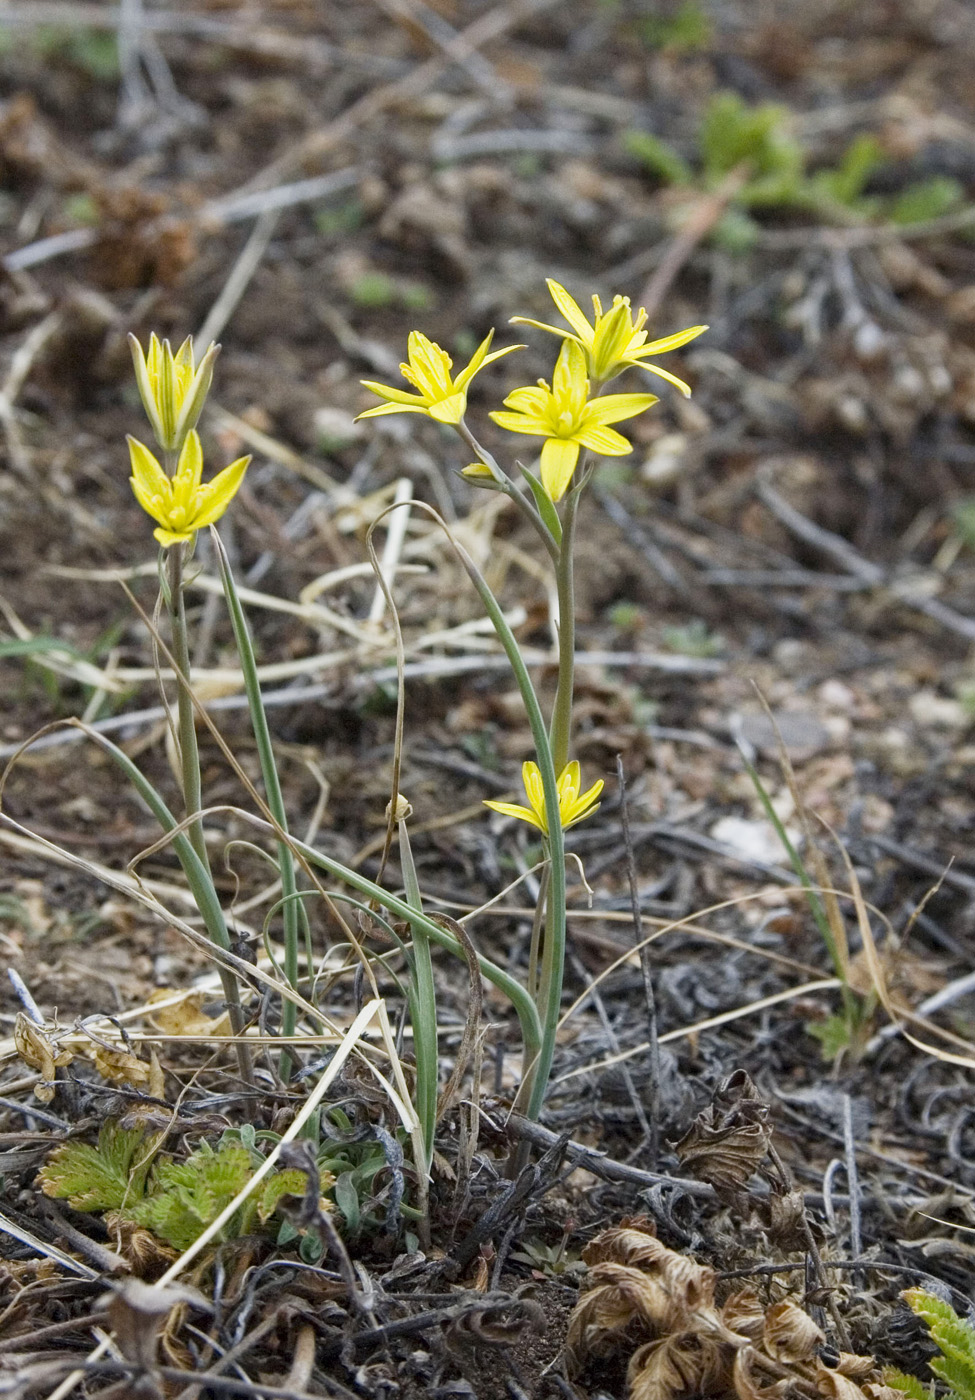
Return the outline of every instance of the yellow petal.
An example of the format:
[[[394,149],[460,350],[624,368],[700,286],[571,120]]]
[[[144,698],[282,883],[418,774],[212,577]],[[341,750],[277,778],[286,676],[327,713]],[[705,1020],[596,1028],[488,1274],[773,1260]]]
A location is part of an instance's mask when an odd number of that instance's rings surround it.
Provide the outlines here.
[[[591,345],[594,334],[594,328],[590,324],[578,305],[563,287],[553,279],[549,278],[546,282],[550,292],[559,310],[579,337],[583,340],[584,344]]]
[[[177,543],[188,541],[193,538],[193,532],[175,532],[161,527],[154,530],[153,535],[163,547],[169,547]]]
[[[432,403],[427,410],[429,416],[435,420],[447,424],[459,424],[463,418],[466,408],[466,393],[461,391]]]
[[[428,409],[423,402],[411,403],[390,402],[364,411],[357,416],[355,421],[365,418],[381,416],[394,413],[408,412],[427,413]]]
[[[604,396],[593,400],[587,405],[586,422],[600,425],[620,421],[643,412],[659,400],[657,396],[650,394],[617,394]]]
[[[570,482],[577,463],[580,449],[578,442],[571,439],[553,438],[548,439],[543,445],[541,453],[541,477],[543,486],[554,503],[561,500]]]
[[[646,362],[637,356],[632,356],[632,361],[635,365],[660,377],[674,385],[686,397],[691,397],[691,389],[688,384],[669,372],[655,365]]]
[[[155,456],[146,446],[130,435],[127,437],[133,478],[139,482],[141,487],[148,496],[168,499],[171,494],[170,482]]]
[[[504,815],[510,816],[527,822],[539,829],[544,830],[535,813],[524,807],[514,804],[485,799],[484,805]]]
[[[698,325],[664,338],[659,339],[643,346],[640,354],[651,354],[664,353],[680,347],[709,329],[709,325]]]
[[[576,434],[577,441],[600,456],[620,456],[628,454],[632,449],[632,444],[622,435],[610,427],[590,426],[586,424]]]
[[[249,455],[235,461],[218,474],[212,481],[200,489],[197,498],[198,509],[192,519],[192,529],[197,530],[215,522],[224,512],[239,488],[251,459]]]

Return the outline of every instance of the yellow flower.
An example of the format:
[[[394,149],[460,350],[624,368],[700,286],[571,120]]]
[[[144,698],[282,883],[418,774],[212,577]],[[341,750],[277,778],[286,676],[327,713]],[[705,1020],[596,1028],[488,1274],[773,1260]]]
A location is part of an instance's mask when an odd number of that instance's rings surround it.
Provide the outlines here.
[[[513,412],[494,411],[489,416],[504,429],[519,433],[547,438],[541,450],[541,479],[545,490],[553,501],[559,501],[565,494],[578,460],[580,448],[584,446],[603,456],[624,455],[631,451],[631,444],[619,433],[606,425],[637,415],[659,400],[653,394],[615,394],[590,400],[584,352],[576,340],[566,339],[554,369],[551,389],[543,379],[534,387],[518,388],[503,401]]]
[[[195,367],[192,337],[187,337],[174,355],[168,340],[161,341],[153,332],[147,357],[135,335],[128,336],[140,396],[159,446],[165,451],[180,451],[188,434],[196,426],[212,381],[214,363],[221,347],[211,342],[199,365]]]
[[[362,418],[401,412],[421,412],[440,422],[455,425],[462,421],[466,410],[467,389],[475,374],[487,364],[523,346],[513,345],[488,353],[493,336],[493,329],[479,346],[469,363],[453,379],[451,372],[453,363],[449,355],[438,345],[419,332],[411,332],[408,339],[408,362],[400,365],[401,373],[420,392],[416,394],[370,381],[360,381],[364,386],[388,402],[357,415]]]
[[[207,483],[202,485],[203,458],[198,434],[191,430],[181,451],[175,475],[169,479],[151,451],[132,437],[128,436],[132,473],[130,483],[139,505],[160,525],[153,534],[162,546],[168,547],[178,542],[190,540],[197,530],[215,522],[224,512],[239,488],[250,460],[249,456],[238,459]]]
[[[578,761],[572,761],[563,770],[557,781],[561,825],[565,830],[594,813],[599,805],[597,799],[605,783],[600,779],[584,793],[580,795],[581,773]],[[532,761],[526,761],[523,766],[523,783],[530,807],[489,800],[484,804],[496,811],[528,822],[547,835],[548,831],[541,774],[537,765]]]
[[[592,325],[574,299],[553,279],[547,279],[547,285],[558,308],[572,329],[572,337],[585,352],[588,375],[593,381],[602,384],[631,366],[641,367],[675,385],[685,397],[692,392],[686,383],[667,371],[646,362],[646,356],[667,352],[679,348],[708,329],[707,325],[699,325],[647,344],[646,313],[641,307],[634,322],[629,298],[616,295],[609,311],[603,312],[599,296],[593,295],[594,321]],[[514,317],[511,322],[530,325],[564,337],[565,330],[524,317]]]

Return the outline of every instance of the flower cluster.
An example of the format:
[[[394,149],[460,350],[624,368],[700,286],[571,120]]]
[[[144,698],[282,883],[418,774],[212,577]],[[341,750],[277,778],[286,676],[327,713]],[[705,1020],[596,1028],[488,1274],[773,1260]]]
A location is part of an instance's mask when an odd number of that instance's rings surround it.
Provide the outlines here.
[[[170,476],[147,446],[128,436],[132,475],[130,481],[136,500],[158,525],[153,535],[164,548],[193,539],[196,531],[216,521],[223,514],[241,484],[251,457],[240,457],[207,483],[202,483],[203,461],[201,445],[195,429],[211,385],[214,362],[221,347],[211,342],[198,366],[195,362],[192,338],[188,337],[174,354],[168,341],[151,334],[148,355],[134,336],[129,336],[138,389],[157,442],[170,463],[176,458],[175,472]]]
[[[700,324],[656,341],[648,341],[647,314],[642,307],[634,318],[629,298],[617,295],[606,312],[594,294],[592,322],[558,281],[547,279],[551,294],[570,329],[566,330],[524,317],[512,317],[513,323],[528,325],[556,334],[564,341],[551,380],[516,389],[504,401],[505,408],[489,416],[508,431],[544,439],[540,454],[541,484],[553,504],[563,499],[573,479],[582,447],[600,456],[623,456],[632,449],[627,439],[608,425],[639,415],[658,400],[650,393],[601,394],[602,386],[630,367],[642,368],[674,385],[683,395],[690,395],[690,386],[669,371],[649,362],[648,357],[681,348],[708,328]],[[408,361],[400,366],[404,378],[415,387],[416,393],[370,381],[361,383],[385,402],[358,415],[366,417],[402,412],[420,413],[463,430],[468,388],[477,371],[521,345],[489,352],[493,331],[482,342],[472,358],[455,377],[451,358],[441,347],[415,330],[408,338]],[[479,485],[497,486],[501,478],[483,462],[466,467],[464,474]]]

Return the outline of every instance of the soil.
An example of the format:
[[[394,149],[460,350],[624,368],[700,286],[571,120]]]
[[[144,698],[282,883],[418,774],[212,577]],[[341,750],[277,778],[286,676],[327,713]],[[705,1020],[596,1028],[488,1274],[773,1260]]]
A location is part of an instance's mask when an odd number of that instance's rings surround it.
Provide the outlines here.
[[[606,785],[599,812],[570,833],[570,907],[564,1024],[540,1131],[507,1116],[521,1063],[517,1021],[494,988],[484,990],[481,1072],[444,1116],[433,1173],[433,1239],[423,1250],[390,1202],[412,1169],[380,1171],[365,1227],[345,1240],[358,1291],[352,1297],[335,1241],[318,1266],[266,1235],[227,1246],[188,1277],[211,1310],[173,1312],[158,1350],[91,1369],[84,1394],[184,1393],[211,1394],[519,1396],[625,1394],[625,1346],[565,1373],[562,1342],[586,1272],[581,1250],[608,1225],[646,1216],[664,1244],[715,1270],[719,1301],[744,1277],[768,1304],[793,1297],[840,1343],[926,1379],[926,1340],[898,1295],[915,1284],[975,1308],[971,1253],[975,771],[975,152],[971,85],[975,16],[963,0],[682,4],[636,0],[223,3],[146,10],[128,42],[114,8],[20,1],[0,47],[0,530],[0,739],[4,760],[0,937],[2,1019],[0,1357],[10,1395],[47,1394],[91,1352],[111,1263],[151,1282],[166,1267],[93,1215],[41,1195],[36,1174],[55,1143],[94,1139],[104,1120],[168,1121],[176,1156],[248,1123],[280,1134],[324,1062],[320,1044],[299,1051],[304,1077],[248,1099],[224,1044],[157,1040],[162,1096],[93,1057],[123,1024],[147,1066],[153,995],[195,988],[197,1015],[219,1016],[222,997],[205,947],[92,873],[138,871],[177,916],[192,914],[178,866],[145,805],[98,746],[58,723],[75,716],[103,726],[173,804],[178,794],[149,631],[159,583],[151,531],[129,488],[126,432],[148,439],[125,336],[213,334],[223,345],[201,431],[209,467],[252,452],[246,483],[220,526],[253,628],[292,830],[394,890],[403,885],[395,852],[381,868],[396,732],[395,640],[368,564],[367,531],[404,483],[451,524],[503,600],[549,704],[554,688],[547,560],[518,512],[459,476],[470,452],[448,429],[418,414],[354,421],[375,400],[359,381],[395,382],[413,328],[467,360],[486,333],[527,344],[473,381],[468,419],[486,448],[510,462],[513,442],[487,416],[514,387],[551,374],[556,340],[508,319],[557,320],[544,280],[650,307],[654,336],[706,321],[709,332],[661,362],[694,386],[624,426],[634,452],[600,462],[580,508],[575,758]],[[514,798],[532,741],[515,686],[444,532],[413,507],[394,588],[408,664],[402,772],[417,870],[428,907],[454,918],[495,898],[539,858],[531,827],[486,813],[483,798]],[[836,169],[859,136],[880,151],[858,204],[742,203],[749,163],[723,180],[700,174],[698,130],[716,93],[781,108],[773,123],[801,147],[808,174]],[[272,876],[242,810],[254,805],[207,728],[199,726],[210,849],[240,956],[259,957]],[[201,536],[189,599],[197,686],[247,778],[261,771],[246,711],[227,675],[236,658],[210,546]],[[367,993],[333,951],[345,939],[336,906],[309,908],[321,1006],[344,1031]],[[524,977],[533,909],[531,875],[469,924],[479,950]],[[16,1053],[14,1018],[34,1006],[55,1046],[79,1030],[47,1103],[34,1094],[41,1067]],[[333,1093],[371,1143],[394,1142],[396,1116],[371,1079],[348,1069]],[[747,765],[814,884],[842,892],[831,911],[848,993]],[[460,1048],[469,991],[464,966],[437,957],[445,1074]],[[954,181],[955,202],[894,225],[895,200],[933,180]],[[718,1149],[738,1133],[754,1094],[763,1106],[759,1152],[730,1169]],[[669,182],[638,153],[651,134],[688,164],[689,182]],[[522,1132],[533,1149],[515,1195],[505,1168]],[[631,862],[652,991],[635,949]],[[811,1234],[775,1214],[798,1191]],[[254,995],[262,1028],[274,1030],[280,1009]],[[844,1043],[836,1016],[847,1004],[860,1016]],[[219,1360],[259,1328],[237,1364]]]

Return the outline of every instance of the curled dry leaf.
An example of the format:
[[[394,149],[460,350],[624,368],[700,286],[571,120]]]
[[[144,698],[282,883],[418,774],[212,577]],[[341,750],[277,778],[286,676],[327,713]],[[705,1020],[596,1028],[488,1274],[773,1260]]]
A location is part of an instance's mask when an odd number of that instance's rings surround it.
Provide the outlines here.
[[[685,1171],[691,1175],[708,1182],[719,1192],[733,1194],[740,1190],[765,1159],[769,1142],[768,1107],[759,1097],[748,1075],[738,1070],[719,1087],[711,1104],[697,1118],[675,1149]]]
[[[43,1027],[39,1026],[23,1013],[17,1013],[14,1027],[14,1041],[17,1052],[23,1062],[31,1069],[41,1074],[41,1081],[34,1086],[34,1096],[42,1103],[51,1103],[55,1093],[54,1082],[56,1069],[68,1065],[74,1059],[71,1051],[59,1048]]]
[[[578,1371],[590,1358],[610,1355],[619,1348],[624,1339],[637,1341],[649,1339],[687,1323],[687,1309],[678,1306],[660,1282],[639,1270],[623,1265],[604,1263],[592,1268],[589,1275],[588,1290],[573,1310],[567,1331],[566,1350],[571,1369]]]
[[[765,1318],[764,1345],[770,1356],[782,1362],[789,1363],[811,1360],[815,1355],[817,1348],[826,1341],[822,1331],[806,1312],[793,1301],[787,1299],[767,1309]]]
[[[653,1223],[644,1217],[623,1220],[622,1225],[604,1230],[583,1249],[582,1256],[587,1264],[593,1265],[605,1262],[618,1263],[640,1268],[649,1268],[656,1264],[662,1255],[670,1251],[657,1239]]]
[[[645,1344],[633,1354],[628,1369],[629,1400],[676,1400],[680,1397],[704,1397],[725,1394],[731,1379],[733,1354],[715,1338],[710,1338],[695,1331],[687,1331]]]
[[[805,1234],[804,1230],[805,1208],[803,1193],[797,1189],[783,1194],[770,1194],[767,1205],[768,1230],[770,1241],[783,1249],[796,1249],[805,1247]]]
[[[734,1333],[748,1337],[752,1342],[759,1342],[764,1335],[765,1317],[765,1309],[755,1288],[746,1287],[731,1295],[722,1306],[721,1315],[726,1326]]]
[[[820,1364],[817,1368],[815,1381],[818,1392],[827,1400],[864,1400],[864,1392],[854,1380]]]
[[[152,1098],[164,1098],[164,1077],[154,1050],[149,1061],[145,1061],[128,1051],[107,1048],[101,1045],[96,1045],[93,1052],[94,1063],[100,1075],[109,1082],[145,1090]]]
[[[174,1004],[172,1000],[174,993],[164,988],[158,988],[149,996],[149,1004],[170,1003],[155,1006],[148,1016],[151,1024],[163,1034],[191,1037],[223,1036],[231,1034],[230,1012],[225,1011],[214,1018],[207,1015],[204,1009],[205,999],[200,993],[191,993]]]
[[[749,1346],[740,1349],[735,1353],[732,1371],[733,1390],[738,1400],[781,1400],[791,1388],[792,1382],[791,1377],[776,1377],[769,1365],[769,1360],[753,1347]]]
[[[842,1375],[861,1382],[877,1370],[877,1361],[871,1356],[866,1356],[850,1353],[842,1352],[835,1367],[828,1368]]]
[[[112,1245],[130,1265],[137,1276],[154,1275],[161,1272],[178,1257],[178,1252],[162,1242],[147,1229],[134,1223],[120,1212],[109,1212],[105,1217],[105,1223]]]

